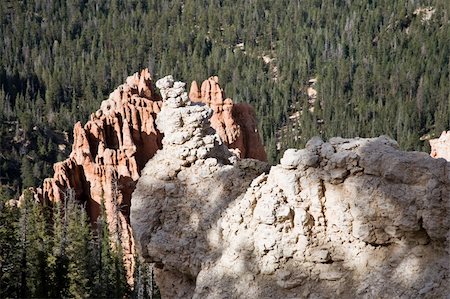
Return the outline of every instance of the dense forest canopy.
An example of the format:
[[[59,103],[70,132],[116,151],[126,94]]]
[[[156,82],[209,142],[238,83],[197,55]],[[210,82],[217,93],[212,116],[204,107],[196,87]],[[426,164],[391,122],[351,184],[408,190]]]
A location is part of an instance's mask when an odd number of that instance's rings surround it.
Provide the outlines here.
[[[121,245],[115,242],[115,246],[111,246],[112,238],[107,225],[104,204],[100,216],[92,227],[84,207],[75,201],[75,192],[70,189],[66,192],[65,200],[50,206],[35,202],[32,195],[27,189],[24,193],[24,198],[19,208],[0,202],[0,298],[145,298],[149,297],[150,292],[155,296],[151,298],[158,298],[159,292],[154,285],[152,272],[138,261],[135,276],[136,282],[132,291],[127,283],[126,271],[123,263]]]
[[[339,0],[328,1],[306,0],[273,1],[269,0],[235,1],[226,0],[120,1],[97,0],[39,1],[18,1],[0,1],[0,54],[0,179],[4,198],[11,198],[25,187],[40,184],[44,178],[52,175],[51,164],[68,156],[72,127],[77,120],[84,121],[126,76],[149,66],[155,79],[170,74],[182,81],[202,80],[212,75],[218,75],[227,95],[237,101],[249,102],[255,107],[266,148],[273,163],[286,147],[302,147],[311,136],[369,137],[385,134],[397,140],[404,150],[427,150],[426,136],[433,136],[450,127],[450,29],[448,1],[402,0],[391,1]],[[306,93],[309,80],[316,78],[317,99],[311,102]]]

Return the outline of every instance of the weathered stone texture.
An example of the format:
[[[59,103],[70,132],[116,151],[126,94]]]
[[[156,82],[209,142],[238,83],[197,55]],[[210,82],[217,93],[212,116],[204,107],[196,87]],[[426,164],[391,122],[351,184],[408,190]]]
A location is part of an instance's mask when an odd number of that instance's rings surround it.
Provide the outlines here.
[[[129,214],[131,195],[141,171],[145,164],[161,146],[162,136],[155,127],[154,120],[162,104],[160,97],[153,89],[149,72],[146,69],[127,78],[126,82],[109,95],[109,99],[102,102],[100,109],[90,116],[90,120],[83,127],[79,121],[74,127],[74,141],[71,154],[69,158],[54,165],[54,177],[45,180],[42,188],[35,189],[37,197],[42,201],[58,202],[62,200],[68,188],[74,189],[76,200],[86,203],[86,208],[91,220],[95,222],[99,215],[102,199],[104,202],[109,229],[114,240],[116,236],[120,239],[123,248],[125,264],[130,273],[134,262],[134,243],[129,223]]]
[[[450,164],[443,159],[433,159],[425,153],[399,151],[396,142],[386,137],[369,139],[351,139],[333,138],[326,142],[314,137],[302,150],[291,149],[286,151],[279,164],[264,172],[264,167],[249,159],[227,164],[222,155],[197,159],[195,163],[187,163],[185,158],[173,158],[173,154],[183,147],[173,143],[170,151],[162,150],[147,165],[133,195],[131,221],[139,251],[147,261],[156,263],[161,292],[167,298],[418,298],[446,298],[449,294],[449,240]],[[164,114],[164,107],[158,119],[164,115],[177,115],[176,111]],[[202,135],[192,139],[201,140],[208,136]],[[187,139],[184,144],[193,142]]]
[[[450,161],[450,131],[443,131],[440,137],[435,139],[432,139],[428,142],[430,142],[431,150],[431,156],[435,158],[443,158],[447,160],[448,161]]]
[[[197,82],[193,81],[190,88],[189,97],[192,102],[201,102],[211,107],[214,113],[210,120],[212,126],[217,132],[220,137],[229,148],[234,150],[240,158],[251,158],[263,161],[267,161],[267,157],[258,129],[255,112],[252,106],[242,103],[235,104],[230,98],[225,98],[225,94],[219,85],[217,76],[213,76],[203,82],[199,89]]]

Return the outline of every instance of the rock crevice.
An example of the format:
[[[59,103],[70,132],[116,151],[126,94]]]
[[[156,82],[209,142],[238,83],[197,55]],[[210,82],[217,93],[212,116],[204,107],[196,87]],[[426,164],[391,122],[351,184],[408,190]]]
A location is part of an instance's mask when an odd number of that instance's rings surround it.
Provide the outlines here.
[[[237,163],[223,163],[211,155],[194,163],[175,162],[170,158],[180,146],[174,143],[157,154],[146,166],[133,194],[131,216],[131,221],[139,251],[148,262],[158,262],[157,279],[163,295],[168,298],[322,298],[336,297],[344,298],[447,297],[449,281],[449,243],[450,163],[442,159],[433,159],[425,153],[400,151],[396,142],[385,136],[369,139],[357,138],[353,139],[333,138],[326,142],[317,137],[310,140],[304,149],[290,149],[285,152],[280,164],[267,169],[251,160],[241,160]],[[161,173],[164,162],[168,171],[166,176],[155,178],[152,173]],[[156,122],[164,122],[163,118],[176,112],[164,114],[164,106]],[[170,175],[171,166],[180,170]],[[198,118],[207,124],[207,116]],[[203,131],[202,138],[207,138],[207,131]]]
[[[211,149],[215,149],[214,144],[223,142],[217,137],[208,137],[202,146],[197,148],[199,132],[203,130],[203,125],[197,126],[194,134],[188,134],[188,130],[176,131],[182,127],[172,127],[175,131],[166,130],[166,123],[156,123],[155,120],[165,100],[166,106],[182,104],[188,104],[189,98],[184,90],[185,84],[181,82],[174,82],[170,76],[159,82],[160,94],[155,90],[148,68],[128,77],[125,82],[110,94],[109,98],[101,103],[101,108],[91,115],[89,120],[84,126],[79,122],[74,125],[74,143],[69,158],[54,165],[54,176],[45,180],[42,187],[33,189],[36,200],[43,202],[61,202],[70,188],[74,190],[75,200],[86,204],[86,209],[94,225],[100,213],[100,208],[103,200],[112,239],[120,239],[123,248],[125,264],[130,284],[132,280],[134,257],[134,241],[129,223],[131,196],[142,170],[149,159],[153,157],[157,150],[173,141],[179,146],[187,141],[195,145],[187,152],[180,153],[192,164],[199,157],[206,157]],[[178,115],[170,120],[176,122],[180,121],[188,125],[194,125],[197,117],[209,118],[213,112],[208,107],[192,106],[190,116],[182,117]],[[243,123],[256,123],[255,115],[246,113],[246,117],[252,118],[240,121]],[[244,138],[260,138],[258,132],[255,131]],[[166,131],[170,135],[162,142],[163,135],[160,130]],[[253,146],[250,142],[242,148],[242,152],[251,153],[245,146]],[[260,142],[258,151],[265,151]],[[240,127],[233,127],[228,129],[238,131]],[[203,109],[200,117],[195,112]],[[208,126],[208,130],[215,131]],[[260,157],[265,159],[265,154]],[[257,158],[257,156],[245,156]]]

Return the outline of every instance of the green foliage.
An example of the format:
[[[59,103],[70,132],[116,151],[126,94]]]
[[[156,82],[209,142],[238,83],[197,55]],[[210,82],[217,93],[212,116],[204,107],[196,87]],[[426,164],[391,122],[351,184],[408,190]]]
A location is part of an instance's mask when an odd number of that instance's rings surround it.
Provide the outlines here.
[[[134,288],[132,294],[132,298],[138,299],[147,298],[152,298],[157,299],[162,298],[158,287],[155,282],[154,278],[153,267],[154,265],[143,262],[139,257],[135,257],[136,265],[135,263],[134,284]]]
[[[122,298],[129,293],[120,248],[112,248],[107,227],[104,221],[104,214],[99,221],[100,225],[95,237],[84,207],[74,201],[74,194],[73,190],[68,190],[63,203],[57,203],[51,206],[36,202],[29,191],[24,191],[24,198],[20,208],[9,207],[3,199],[0,205],[0,298]]]
[[[17,208],[9,206],[7,202],[3,197],[0,200],[0,298],[16,298],[20,296],[20,280],[18,279],[20,276],[20,243],[19,224],[18,220],[19,216],[19,212]]]
[[[117,298],[121,297],[128,292],[128,288],[125,269],[123,263],[122,250],[120,242],[114,242],[114,250],[111,246],[110,234],[107,223],[104,203],[102,200],[101,207],[101,214],[96,223],[98,236],[97,237],[97,255],[96,259],[97,265],[97,270],[94,277],[97,277],[96,282],[93,287],[94,289],[95,296],[99,298]]]
[[[269,156],[274,162],[286,146],[302,146],[311,136],[320,135],[326,138],[337,135],[348,137],[358,136],[367,137],[385,134],[397,139],[403,149],[427,149],[428,144],[418,138],[425,134],[436,135],[450,126],[449,107],[449,73],[450,29],[446,0],[433,1],[435,12],[429,21],[421,21],[421,17],[414,14],[415,8],[430,6],[429,1],[340,1],[290,0],[283,3],[264,0],[252,1],[207,1],[193,0],[109,2],[104,0],[93,2],[77,1],[53,2],[32,0],[21,5],[7,1],[1,2],[0,51],[0,147],[1,182],[17,188],[40,182],[51,173],[51,164],[67,155],[67,150],[60,151],[58,145],[71,142],[60,138],[62,132],[69,133],[77,120],[85,121],[104,98],[130,74],[148,66],[156,79],[170,73],[183,81],[198,80],[217,74],[228,95],[236,101],[247,101],[255,107]],[[318,78],[318,96],[313,114],[305,111],[310,107],[305,100],[307,81],[314,77]],[[297,127],[297,137],[288,139],[280,130],[285,126]],[[25,173],[36,164],[36,175],[31,179]],[[304,111],[299,119],[289,121],[288,115]],[[262,61],[264,55],[275,59],[269,63]],[[21,179],[17,180],[19,170],[23,170]]]

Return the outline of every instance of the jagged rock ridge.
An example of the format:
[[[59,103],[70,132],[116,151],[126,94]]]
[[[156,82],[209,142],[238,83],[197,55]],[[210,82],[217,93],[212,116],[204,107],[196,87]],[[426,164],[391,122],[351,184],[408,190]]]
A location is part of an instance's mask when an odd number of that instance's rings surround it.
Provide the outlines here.
[[[103,101],[99,110],[90,116],[90,120],[83,126],[79,121],[74,127],[74,144],[69,158],[54,165],[54,176],[44,181],[42,188],[33,189],[36,200],[52,202],[59,202],[66,196],[68,188],[74,189],[76,200],[86,203],[86,208],[91,220],[95,222],[99,215],[103,199],[110,231],[114,240],[120,240],[123,248],[125,264],[128,272],[129,283],[132,283],[132,273],[134,257],[134,243],[129,224],[129,216],[131,195],[141,171],[147,162],[163,145],[162,136],[155,123],[156,116],[159,112],[163,102],[159,94],[155,92],[149,70],[145,69],[127,78],[125,83],[112,92],[107,100]],[[241,108],[236,109],[238,115],[243,115],[251,118],[239,120],[243,123],[256,124],[254,113],[249,115],[247,107],[242,106],[243,113],[239,112]],[[188,101],[188,97],[184,90],[184,83],[176,82],[178,90],[183,96],[183,101]],[[255,131],[251,134],[247,134],[245,138],[260,140],[259,133]],[[247,143],[240,151],[246,153],[246,158],[253,151],[245,147],[253,144]],[[257,152],[265,159],[265,154],[262,143],[258,143],[259,148]],[[228,128],[229,134],[240,135],[232,130],[240,130],[239,126]],[[162,91],[162,95],[166,98],[167,94]],[[229,121],[234,122],[234,118]]]
[[[35,192],[39,200],[55,202],[62,200],[68,188],[74,189],[76,199],[86,203],[86,208],[91,220],[95,221],[99,216],[101,203],[104,202],[109,227],[114,239],[118,238],[121,242],[123,248],[125,264],[129,272],[133,265],[134,243],[129,225],[129,213],[131,194],[140,175],[141,170],[145,164],[161,146],[162,134],[155,128],[154,120],[162,104],[160,97],[152,88],[150,73],[146,69],[127,78],[126,82],[109,95],[109,99],[102,102],[100,109],[90,116],[90,120],[83,127],[79,121],[74,127],[74,144],[69,158],[54,165],[54,177],[45,180],[42,188],[37,188]]]
[[[256,117],[253,107],[249,104],[241,103],[234,104],[231,98],[225,98],[225,94],[218,83],[218,77],[214,76],[204,81],[199,89],[197,82],[193,81],[190,88],[189,97],[192,102],[201,102],[211,107],[214,113],[210,120],[212,126],[217,132],[220,137],[230,149],[235,149],[239,157],[244,158],[251,158],[263,161],[267,161],[267,156],[262,143],[261,137],[258,132]]]
[[[442,159],[433,159],[426,153],[400,151],[396,142],[386,137],[367,139],[351,139],[333,138],[326,142],[314,137],[303,150],[290,149],[285,152],[280,164],[265,172],[263,165],[256,165],[250,160],[242,160],[234,164],[223,159],[223,149],[214,157],[215,150],[208,151],[208,155],[190,162],[185,153],[196,150],[189,145],[199,140],[215,139],[204,130],[181,143],[171,142],[171,149],[164,148],[145,167],[132,198],[131,221],[139,253],[148,261],[157,264],[157,280],[164,298],[338,298],[443,298],[449,295],[449,255],[450,163]],[[163,123],[187,107],[162,109],[157,121]],[[207,125],[206,111],[200,109],[195,115]],[[170,128],[183,125],[184,120],[169,126],[164,138],[170,138]]]

